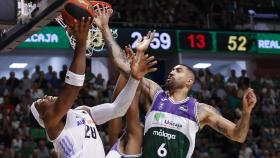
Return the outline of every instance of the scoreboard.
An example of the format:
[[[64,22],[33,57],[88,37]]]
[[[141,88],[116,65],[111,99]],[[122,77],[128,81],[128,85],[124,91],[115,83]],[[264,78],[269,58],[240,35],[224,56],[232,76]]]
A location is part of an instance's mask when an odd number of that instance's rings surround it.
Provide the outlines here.
[[[210,33],[206,32],[193,32],[183,31],[179,31],[178,33],[179,49],[186,50],[203,50],[208,51],[212,50],[212,37]]]
[[[157,29],[155,35],[154,39],[151,44],[148,52],[173,53],[180,53],[197,52],[226,53],[232,53],[255,54],[280,54],[280,33],[251,32],[238,32],[230,31],[232,32],[222,31],[212,31],[204,30],[200,31],[194,30],[181,30],[161,29]],[[118,36],[117,40],[121,47],[130,44],[135,48],[137,39],[141,37],[146,35],[148,31],[153,29],[133,28],[117,28],[118,32]]]
[[[169,30],[161,29],[156,31],[154,35],[154,38],[152,42],[148,51],[149,52],[159,52],[164,53],[177,52],[176,47],[176,31],[174,30]],[[123,48],[125,47],[123,46],[130,44],[132,48],[135,48],[136,47],[137,39],[138,39],[144,36],[149,32],[147,31],[151,31],[154,29],[150,29],[132,28],[134,29],[128,28],[117,28],[118,37],[116,39],[119,45]]]
[[[177,48],[179,52],[197,51],[204,52],[210,52],[217,53],[219,52],[226,53],[263,54],[280,54],[280,33],[251,32],[235,32],[213,31],[203,31],[181,30],[177,30],[177,38],[178,46]]]
[[[254,54],[280,54],[280,32],[248,32],[226,31],[198,30],[187,30],[165,29],[156,29],[153,41],[150,45],[148,52],[155,53],[186,53],[193,52],[204,53],[209,53]],[[18,48],[62,48],[69,49],[70,47],[68,39],[63,28],[54,26],[46,26],[38,32],[29,37],[29,38],[18,46]],[[116,40],[122,48],[129,44],[135,49],[137,40],[138,39],[146,35],[152,29],[142,28],[132,28],[121,27],[113,29],[116,36]],[[102,39],[102,35],[98,35],[100,42],[106,42]]]

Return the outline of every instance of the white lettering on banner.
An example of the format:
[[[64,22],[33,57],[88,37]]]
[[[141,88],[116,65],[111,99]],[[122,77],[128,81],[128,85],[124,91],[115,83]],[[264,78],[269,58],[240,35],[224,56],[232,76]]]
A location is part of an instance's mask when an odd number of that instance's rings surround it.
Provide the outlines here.
[[[25,42],[40,43],[57,43],[59,42],[59,38],[57,34],[45,34],[39,33],[41,34],[33,34],[31,37],[27,38]]]
[[[278,42],[280,41],[274,40],[258,40],[258,46],[259,48],[272,49],[270,48],[276,49],[280,49],[279,43]]]

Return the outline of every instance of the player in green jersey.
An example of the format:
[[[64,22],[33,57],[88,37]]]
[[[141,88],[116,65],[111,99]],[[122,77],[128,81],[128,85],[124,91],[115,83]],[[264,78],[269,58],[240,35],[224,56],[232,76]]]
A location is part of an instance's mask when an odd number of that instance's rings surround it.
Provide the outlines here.
[[[144,158],[158,158],[162,157],[175,158],[190,158],[193,152],[195,145],[195,137],[197,131],[207,125],[232,140],[239,142],[245,142],[249,128],[251,113],[255,105],[257,100],[255,95],[253,89],[249,88],[244,94],[242,102],[243,104],[242,116],[236,124],[223,117],[216,109],[209,105],[203,103],[199,103],[195,98],[188,97],[188,93],[195,81],[195,75],[191,68],[185,65],[179,64],[171,70],[166,81],[166,91],[163,91],[159,85],[151,80],[144,78],[141,83],[142,93],[145,97],[144,103],[145,102],[147,114],[146,118],[142,153]],[[101,30],[109,51],[110,51],[114,62],[124,76],[128,77],[130,69],[125,60],[122,49],[117,44],[112,36],[108,23],[110,16],[106,16],[106,12],[101,14],[105,15],[101,17],[97,27]],[[149,32],[147,36],[143,40],[142,45],[137,48],[137,53],[145,53],[151,42],[155,32]]]

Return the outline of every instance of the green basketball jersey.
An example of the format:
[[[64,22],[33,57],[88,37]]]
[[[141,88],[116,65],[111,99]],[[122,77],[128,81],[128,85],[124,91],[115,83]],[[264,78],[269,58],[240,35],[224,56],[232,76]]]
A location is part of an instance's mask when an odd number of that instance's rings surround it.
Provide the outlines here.
[[[196,109],[198,102],[193,98],[189,97],[184,100],[185,101],[175,102],[169,98],[167,94],[163,91],[159,91],[154,99],[151,111],[147,114],[145,124],[144,136],[142,156],[144,158],[190,158],[194,150],[195,144],[195,140],[196,134],[199,129],[199,126],[197,122]]]

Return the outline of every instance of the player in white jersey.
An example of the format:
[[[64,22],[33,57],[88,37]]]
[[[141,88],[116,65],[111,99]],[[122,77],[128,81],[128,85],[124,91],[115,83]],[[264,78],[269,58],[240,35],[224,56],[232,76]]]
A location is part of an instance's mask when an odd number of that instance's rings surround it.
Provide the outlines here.
[[[77,43],[74,54],[74,58],[66,75],[65,82],[65,86],[62,88],[57,97],[47,96],[34,102],[31,107],[31,112],[37,121],[46,131],[48,138],[53,144],[57,153],[58,157],[77,158],[89,158],[91,157],[104,158],[105,156],[103,145],[95,125],[102,124],[114,118],[119,117],[124,115],[132,101],[139,83],[139,81],[145,74],[156,70],[155,68],[151,68],[156,62],[146,55],[140,54],[136,54],[133,58],[131,66],[131,70],[129,79],[126,85],[120,93],[113,103],[107,103],[92,107],[83,106],[75,109],[70,109],[75,100],[78,95],[80,89],[83,85],[85,74],[85,62],[86,58],[85,54],[86,50],[86,42],[89,29],[91,25],[91,21],[90,18],[86,20],[84,18],[79,25],[76,21],[73,33],[77,41]],[[94,22],[98,23],[98,19],[94,19]]]
[[[209,105],[197,102],[195,99],[188,97],[188,93],[195,81],[195,75],[191,68],[185,65],[179,64],[172,69],[166,81],[166,91],[163,91],[161,87],[153,81],[143,77],[141,84],[142,90],[142,94],[146,96],[145,105],[148,105],[146,109],[148,121],[146,120],[145,126],[142,157],[149,158],[161,157],[176,158],[190,158],[193,152],[195,145],[195,137],[197,131],[207,125],[232,140],[239,142],[245,142],[249,128],[250,118],[252,110],[256,104],[256,98],[253,89],[249,88],[244,94],[243,99],[243,107],[242,116],[236,124],[223,117],[216,109]],[[120,48],[112,36],[108,23],[109,16],[103,16],[102,23],[97,25],[102,32],[103,37],[105,38],[106,44],[111,46],[109,49],[113,55],[113,60],[124,76],[128,77],[130,70],[124,59]],[[147,42],[137,49],[137,53],[144,53],[150,44],[151,43]],[[149,38],[153,38],[154,33],[149,32],[147,36]]]

